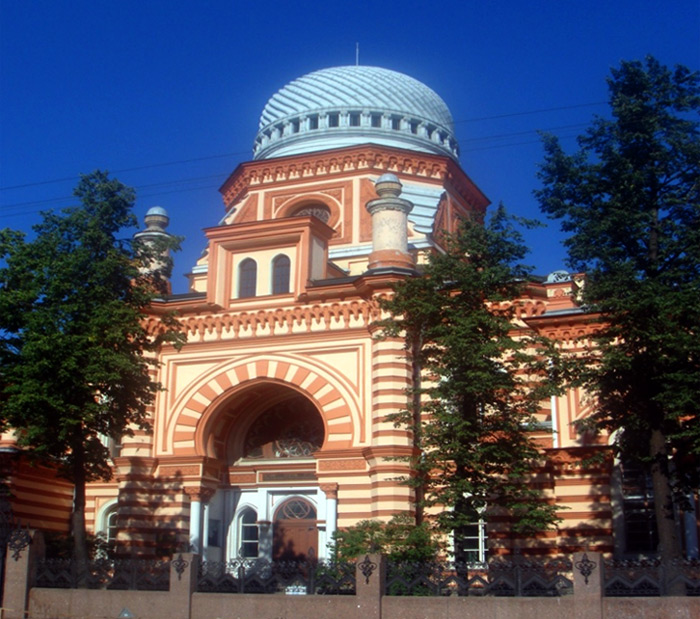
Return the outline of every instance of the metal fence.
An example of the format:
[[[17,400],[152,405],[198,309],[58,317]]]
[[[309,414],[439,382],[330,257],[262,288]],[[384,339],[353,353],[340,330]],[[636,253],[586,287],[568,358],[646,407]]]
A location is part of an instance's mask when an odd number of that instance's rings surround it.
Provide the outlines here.
[[[77,588],[154,591],[169,591],[169,583],[171,562],[163,561],[136,559],[125,560],[103,559],[92,560],[81,566],[78,562],[70,559],[47,559],[37,562],[35,586],[49,588]]]
[[[601,569],[603,594],[610,597],[643,597],[671,595],[700,596],[700,560],[685,560],[664,564],[657,560],[601,560],[599,566],[584,554],[583,560],[574,563],[568,558],[534,560],[517,557],[495,560],[485,563],[402,563],[386,561],[386,576],[383,594],[390,596],[459,596],[556,597],[573,594],[573,570],[586,577]],[[276,593],[310,595],[354,595],[356,591],[356,572],[367,579],[379,567],[367,558],[356,562],[306,561],[271,561],[264,559],[239,559],[222,562],[206,561],[191,565],[196,571],[196,591],[227,593]],[[81,566],[70,559],[47,559],[36,562],[35,586],[50,588],[77,588],[155,591],[169,591],[171,568],[180,578],[189,564],[181,556],[171,561],[97,559]]]
[[[517,559],[513,560],[500,560],[484,563],[387,563],[386,595],[427,596],[541,596],[552,597],[571,594],[573,590],[572,562],[568,559],[561,559],[542,561]]]
[[[204,592],[248,593],[276,593],[322,595],[354,595],[356,583],[355,578],[355,564],[351,562],[331,562],[319,560],[301,562],[293,561],[271,561],[264,559],[239,559],[223,562],[202,562],[199,567],[197,582],[197,591]]]
[[[681,595],[684,589],[686,596],[700,596],[700,560],[679,560],[666,564],[654,559],[643,559],[641,560],[608,560],[603,563],[604,590],[605,596],[616,597],[639,597],[660,596],[672,593]]]

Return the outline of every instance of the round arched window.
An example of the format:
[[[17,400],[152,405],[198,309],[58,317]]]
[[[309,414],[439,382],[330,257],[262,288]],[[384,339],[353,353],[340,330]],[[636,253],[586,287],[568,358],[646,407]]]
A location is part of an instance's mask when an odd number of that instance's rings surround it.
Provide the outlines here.
[[[314,405],[305,396],[294,396],[269,408],[252,423],[246,436],[244,446],[244,457],[251,458],[309,458],[322,446],[325,434],[324,424]]]
[[[307,216],[314,216],[325,223],[329,222],[331,214],[330,208],[324,204],[319,202],[320,203],[313,203],[304,205],[293,212],[292,216],[296,217]]]
[[[316,511],[313,505],[304,499],[298,498],[294,498],[286,501],[277,511],[276,519],[297,520],[316,520]]]

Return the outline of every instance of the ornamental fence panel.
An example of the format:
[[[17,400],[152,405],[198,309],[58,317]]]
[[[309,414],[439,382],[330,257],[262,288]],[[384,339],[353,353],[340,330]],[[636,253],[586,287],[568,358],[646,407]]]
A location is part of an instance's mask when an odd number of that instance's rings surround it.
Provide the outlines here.
[[[170,579],[170,562],[139,559],[119,560],[103,558],[89,561],[81,567],[79,562],[68,559],[44,559],[37,562],[35,586],[49,588],[77,588],[150,591],[168,591]]]
[[[260,559],[237,559],[221,562],[206,561],[200,563],[197,581],[197,592],[249,593],[275,593],[321,595],[355,595],[355,564],[351,562],[334,562],[321,560],[305,561],[273,561]]]
[[[493,560],[487,563],[423,562],[419,563],[386,561],[386,575],[383,593],[389,596],[448,596],[557,597],[573,594],[573,570],[587,577],[597,569],[601,570],[602,594],[608,597],[655,597],[667,595],[682,595],[700,597],[700,560],[682,560],[665,564],[658,560],[600,560],[597,564],[585,557],[575,565],[569,557],[538,560],[517,557]],[[203,592],[247,593],[276,593],[310,595],[354,595],[356,591],[356,573],[357,569],[364,575],[363,563],[318,560],[304,561],[271,561],[264,559],[236,559],[224,562],[202,561],[192,565],[196,572],[196,591]],[[34,586],[46,588],[76,588],[153,591],[169,591],[171,568],[179,577],[185,570],[187,562],[181,557],[170,562],[140,559],[119,560],[102,558],[88,562],[81,571],[77,562],[67,559],[47,559],[36,561]]]
[[[517,558],[513,560],[496,560],[486,563],[443,563],[387,562],[387,574],[385,586],[385,594],[391,596],[503,596],[511,597],[532,596],[557,597],[573,593],[572,561],[566,558],[540,561]]]
[[[700,596],[700,560],[696,559],[688,560],[675,560],[668,564],[656,559],[626,560],[611,560],[603,561],[604,595],[610,597],[653,597],[666,595],[675,589],[675,594],[684,587],[686,596]]]

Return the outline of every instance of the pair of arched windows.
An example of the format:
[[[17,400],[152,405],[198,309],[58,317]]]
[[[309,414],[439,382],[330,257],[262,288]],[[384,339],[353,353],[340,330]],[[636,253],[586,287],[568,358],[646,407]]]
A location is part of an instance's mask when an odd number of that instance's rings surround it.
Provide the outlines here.
[[[246,258],[240,264],[238,268],[238,298],[248,298],[257,296],[257,262],[251,258]],[[285,294],[289,292],[290,282],[290,269],[291,265],[290,260],[286,255],[280,254],[273,259],[271,275],[272,285],[271,294]]]

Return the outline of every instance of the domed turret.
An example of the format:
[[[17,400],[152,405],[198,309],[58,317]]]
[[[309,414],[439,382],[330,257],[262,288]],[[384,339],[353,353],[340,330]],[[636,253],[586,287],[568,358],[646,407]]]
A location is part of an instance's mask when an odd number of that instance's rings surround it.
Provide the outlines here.
[[[383,68],[364,66],[347,66],[325,69],[310,73],[289,83],[271,97],[263,110],[254,146],[254,159],[263,159],[367,143],[372,143],[458,157],[458,149],[452,116],[444,101],[430,88],[409,76]]]

